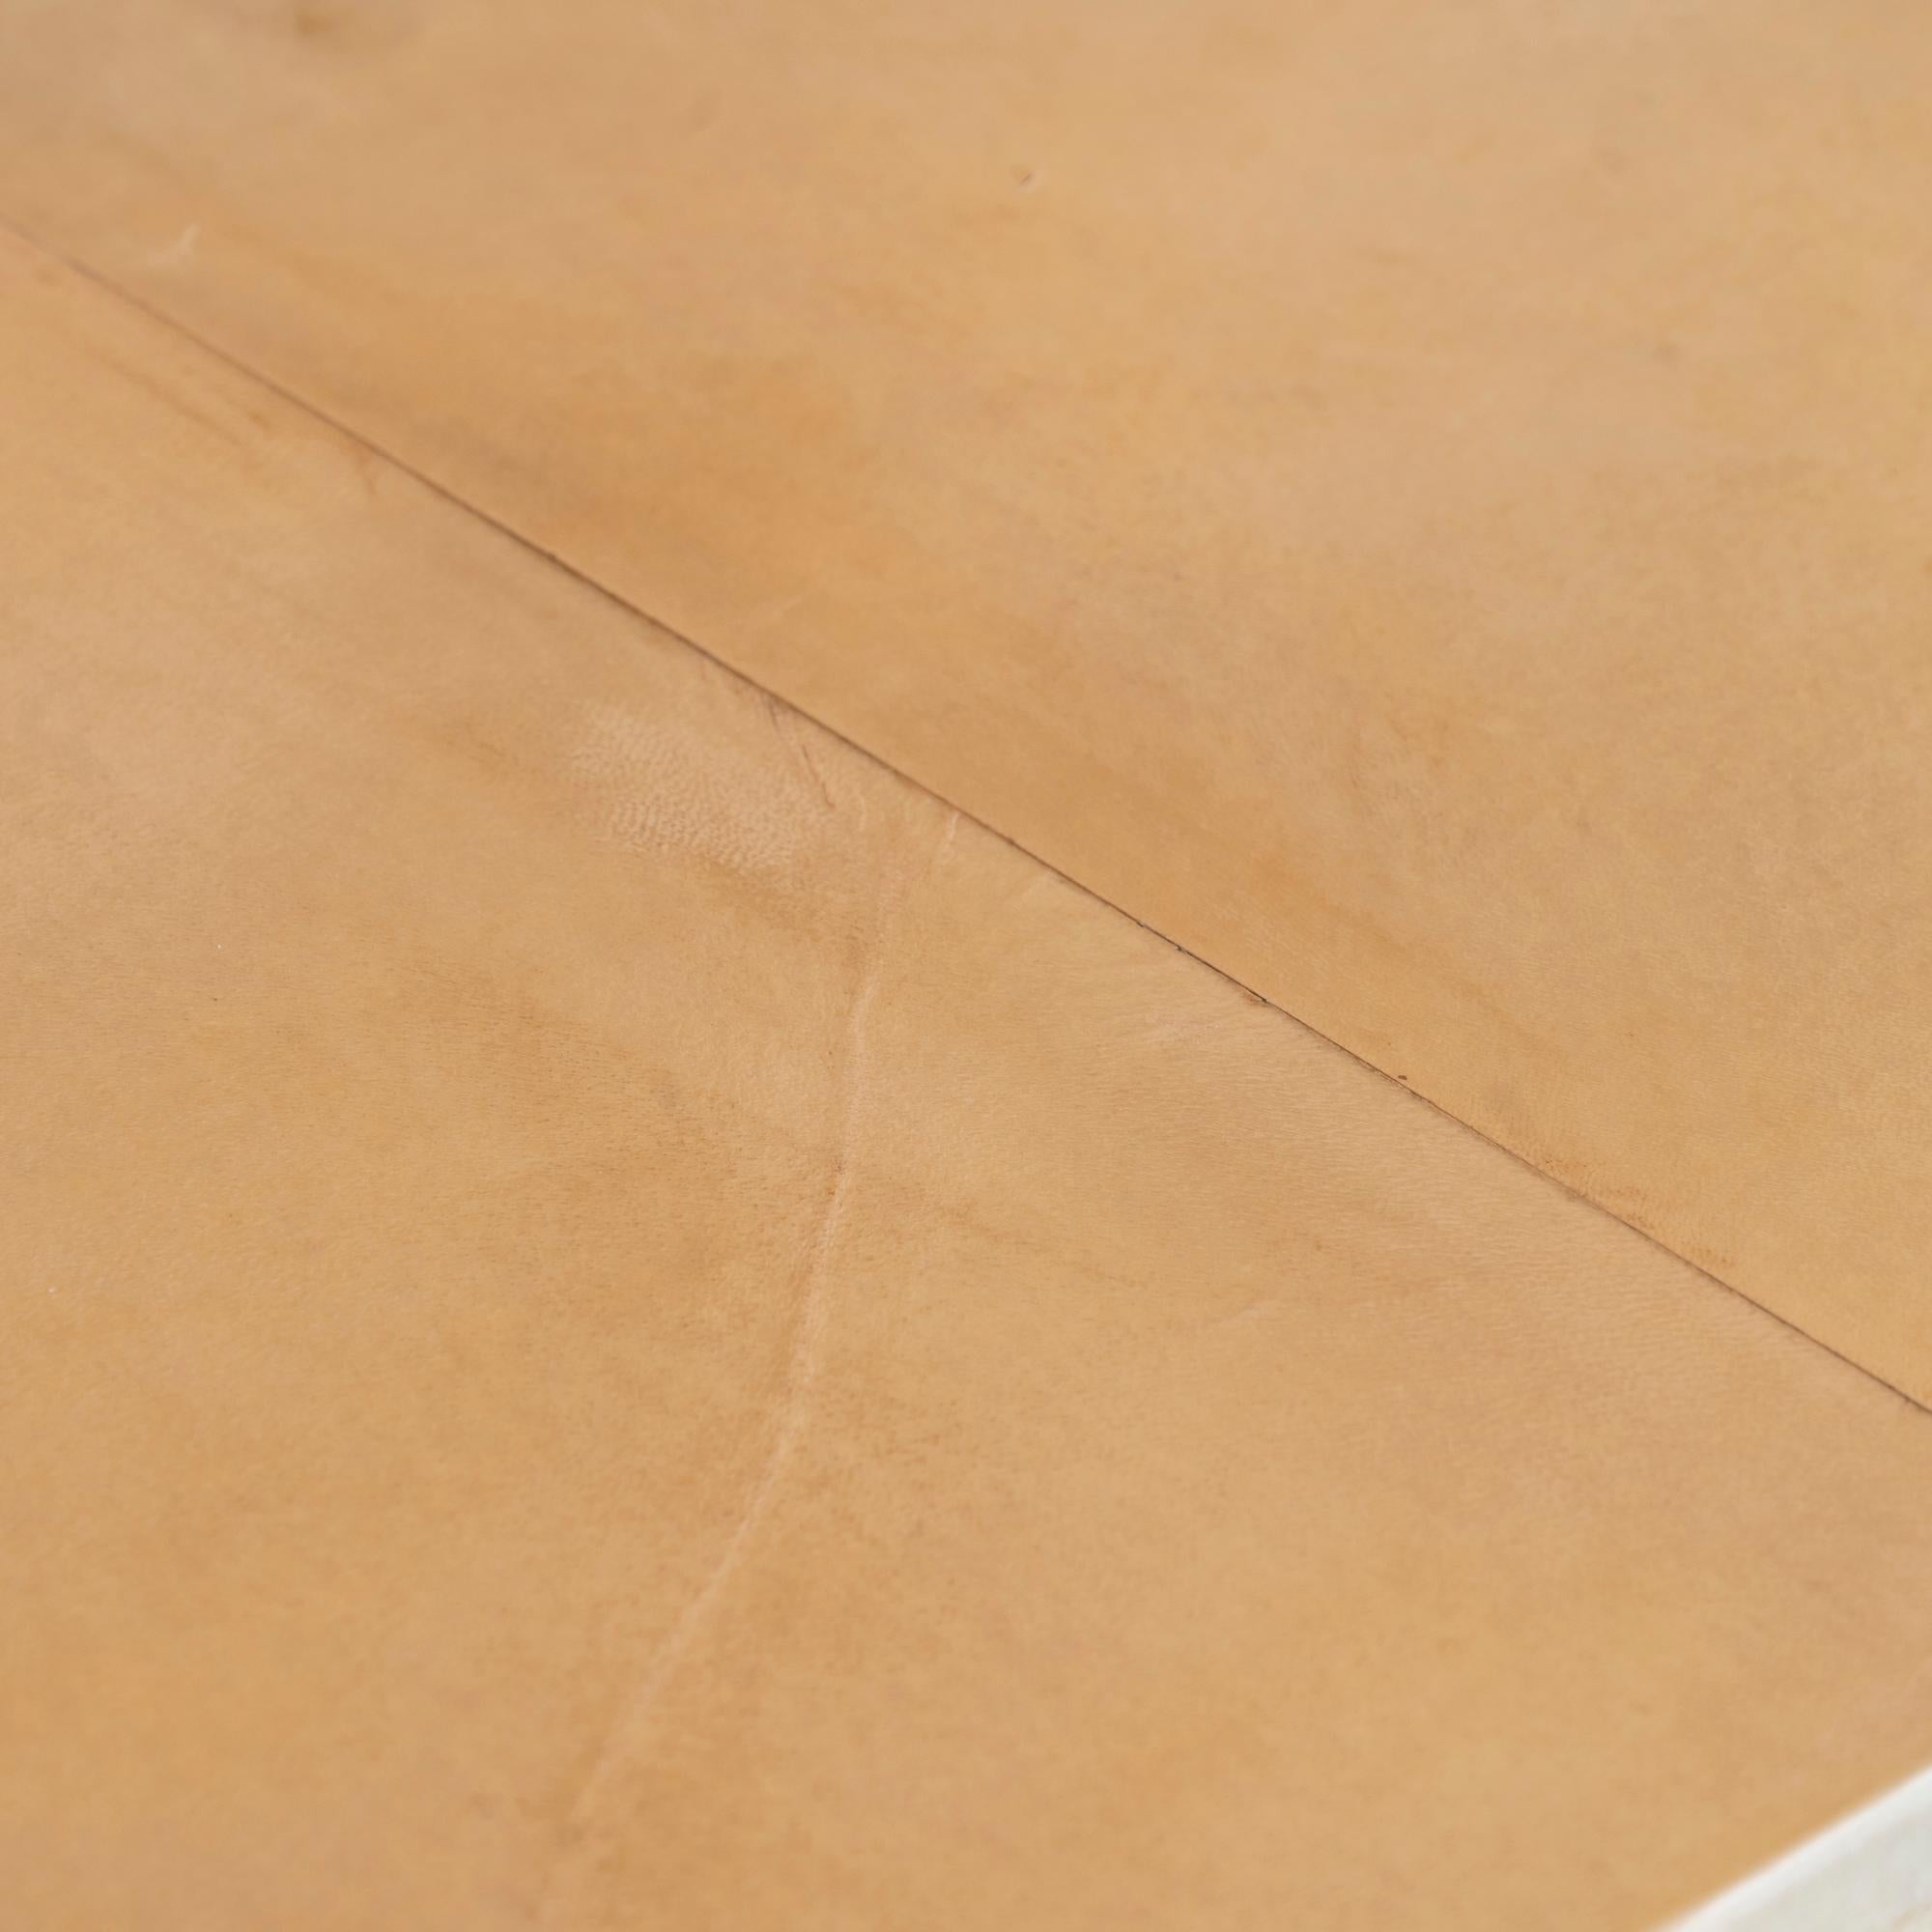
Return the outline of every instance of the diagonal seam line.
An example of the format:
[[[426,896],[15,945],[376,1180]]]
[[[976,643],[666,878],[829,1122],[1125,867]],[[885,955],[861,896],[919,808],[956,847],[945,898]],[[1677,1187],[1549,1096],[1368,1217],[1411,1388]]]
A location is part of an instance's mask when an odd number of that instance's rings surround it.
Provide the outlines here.
[[[335,433],[433,495],[486,526],[631,616],[689,649],[736,682],[810,724],[864,759],[983,831],[1048,873],[1129,923],[1392,1085],[1601,1216],[1625,1228],[1816,1349],[1830,1355],[1922,1413],[1932,1414],[1932,1406],[1673,1246],[1412,1087],[1199,952],[1086,883],[975,811],[939,792],[834,725],[761,683],[714,649],[639,606],[583,568],[276,379],[144,296],[0,214],[0,231],[5,233]]]

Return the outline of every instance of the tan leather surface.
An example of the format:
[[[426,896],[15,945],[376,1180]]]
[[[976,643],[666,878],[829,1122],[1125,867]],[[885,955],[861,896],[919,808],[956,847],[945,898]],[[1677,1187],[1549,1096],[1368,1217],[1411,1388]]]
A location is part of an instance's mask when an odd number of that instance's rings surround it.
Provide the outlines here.
[[[910,0],[898,5],[494,0],[16,0],[0,18],[0,210],[317,402],[1378,1065],[1901,1387],[1932,1399],[1932,586],[1926,118],[1932,18],[1898,0],[1265,5]]]
[[[1932,1755],[1932,1418],[897,779],[118,300],[11,242],[0,249],[8,448],[0,472],[0,798],[10,858],[1,944],[7,1347],[0,1359],[0,1917],[22,1932],[1026,1925],[1637,1930],[1747,1869]]]

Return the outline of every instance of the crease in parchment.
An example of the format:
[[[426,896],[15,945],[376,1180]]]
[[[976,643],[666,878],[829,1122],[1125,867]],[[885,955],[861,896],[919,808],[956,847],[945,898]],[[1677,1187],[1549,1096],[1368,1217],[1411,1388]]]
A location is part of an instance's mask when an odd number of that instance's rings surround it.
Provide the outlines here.
[[[305,417],[327,426],[352,449],[366,453],[462,514],[470,517],[611,606],[685,647],[748,690],[778,696],[714,647],[637,603],[563,554],[354,424],[185,321],[157,295],[145,294],[1,216],[0,235],[6,235],[195,348]],[[1040,868],[1023,892],[1056,879],[1135,925],[1177,952],[1383,1079],[1395,1079],[1421,1103],[1462,1130],[1495,1148],[1556,1190],[1638,1236],[1725,1293],[1738,1296],[1769,1320],[1884,1388],[1911,1408],[1932,1411],[1929,1405],[1870,1362],[1836,1346],[1717,1270],[1718,1263],[1673,1243],[1664,1234],[1544,1161],[1454,1111],[1371,1056],[1371,1049],[1350,1046],[1091,884],[977,812],[967,812],[972,823]],[[960,810],[928,784],[797,702],[780,698],[808,724],[873,768],[890,773],[915,793]],[[862,827],[867,819],[866,789],[851,793]]]
[[[832,1309],[832,1277],[828,1266],[850,1191],[855,1139],[862,1123],[868,1064],[868,1026],[884,961],[901,908],[918,880],[909,880],[886,898],[874,920],[842,1037],[831,1163],[824,1199],[796,1274],[795,1298],[798,1306],[771,1446],[717,1560],[659,1643],[600,1744],[571,1807],[558,1855],[545,1883],[537,1921],[542,1928],[555,1927],[575,1867],[592,1840],[591,1829],[609,1789],[647,1737],[663,1696],[727,1591],[773,1509],[810,1416]],[[952,810],[919,877],[928,876],[951,851],[960,815]]]

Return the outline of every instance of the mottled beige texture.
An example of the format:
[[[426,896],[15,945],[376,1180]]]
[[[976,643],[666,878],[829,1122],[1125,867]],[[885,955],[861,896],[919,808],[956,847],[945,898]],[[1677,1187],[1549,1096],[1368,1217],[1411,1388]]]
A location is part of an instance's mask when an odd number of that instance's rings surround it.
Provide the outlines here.
[[[1932,1755],[1932,1418],[898,780],[102,292],[11,243],[0,250],[8,444],[0,474],[0,798],[11,887],[0,915],[0,1918],[22,1932],[305,1932],[1174,1926],[1374,1932],[1640,1932]]]
[[[273,376],[1420,1092],[1901,1388],[1932,1399],[1932,14],[1912,0],[833,0],[807,8],[763,0],[15,0],[0,13],[0,212]]]

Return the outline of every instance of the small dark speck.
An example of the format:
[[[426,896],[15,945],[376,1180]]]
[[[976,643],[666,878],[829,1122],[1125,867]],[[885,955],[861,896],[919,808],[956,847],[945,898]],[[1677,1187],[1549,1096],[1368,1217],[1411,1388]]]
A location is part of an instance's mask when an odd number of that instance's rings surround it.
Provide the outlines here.
[[[1036,187],[1037,181],[1037,172],[1030,168],[1015,168],[1014,179],[1017,189],[1022,192],[1030,192]]]

